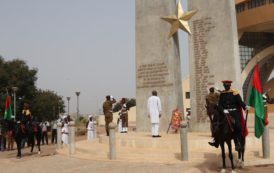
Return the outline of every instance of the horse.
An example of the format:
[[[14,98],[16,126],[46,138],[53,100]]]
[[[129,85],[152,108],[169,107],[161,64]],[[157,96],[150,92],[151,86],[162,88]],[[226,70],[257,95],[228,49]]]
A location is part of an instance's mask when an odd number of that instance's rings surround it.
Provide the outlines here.
[[[39,155],[41,150],[40,151],[41,136],[42,132],[41,131],[41,127],[40,127],[38,122],[33,122],[33,121],[25,123],[23,123],[19,121],[18,121],[14,123],[13,130],[14,137],[17,147],[17,158],[21,158],[22,156],[21,150],[22,148],[22,140],[26,138],[27,138],[28,142],[28,143],[31,147],[30,151],[32,154],[35,143],[35,138],[37,142],[38,152]]]
[[[223,112],[218,106],[214,105],[207,105],[206,107],[208,115],[212,115],[214,119],[218,121],[214,122],[210,121],[215,124],[216,122],[217,131],[215,128],[214,132],[218,131],[215,134],[217,142],[218,141],[221,148],[222,156],[222,168],[221,173],[222,173],[226,172],[225,151],[225,144],[226,142],[228,148],[229,154],[229,158],[231,162],[232,173],[235,173],[235,166],[233,160],[232,147],[231,140],[234,139],[235,141],[235,135],[233,132],[232,121],[233,121],[230,116],[223,113]],[[238,151],[238,157],[237,166],[241,168],[245,167],[244,166],[244,162],[245,142],[245,138],[242,134],[241,136],[243,136],[239,140],[241,146]]]

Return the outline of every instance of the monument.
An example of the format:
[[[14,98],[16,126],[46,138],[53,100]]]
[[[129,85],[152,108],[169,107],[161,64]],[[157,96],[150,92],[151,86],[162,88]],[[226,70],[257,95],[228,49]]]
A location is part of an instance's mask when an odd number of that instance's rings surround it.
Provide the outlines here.
[[[166,131],[168,127],[173,109],[178,108],[183,111],[182,89],[179,44],[177,32],[179,28],[190,32],[186,21],[195,13],[184,13],[179,3],[176,9],[176,0],[136,0],[136,49],[136,100],[137,112],[136,123],[137,131],[150,131],[151,129],[150,121],[148,117],[147,106],[147,100],[151,94],[152,90],[156,90],[161,100],[162,110],[162,116],[160,119],[160,131]]]
[[[194,16],[189,24],[192,32],[193,36],[189,38],[189,52],[190,74],[191,110],[192,119],[191,120],[191,129],[195,131],[202,131],[209,130],[209,124],[205,108],[205,97],[208,92],[208,87],[213,85],[222,90],[223,88],[221,81],[224,80],[233,80],[232,88],[238,89],[241,93],[240,64],[236,20],[235,5],[234,0],[188,0],[189,9],[196,9],[200,12]]]

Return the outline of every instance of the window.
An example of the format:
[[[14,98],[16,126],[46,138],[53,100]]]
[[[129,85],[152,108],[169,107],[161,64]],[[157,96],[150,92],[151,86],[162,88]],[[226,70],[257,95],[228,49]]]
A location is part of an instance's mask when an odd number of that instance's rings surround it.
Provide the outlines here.
[[[245,3],[241,3],[241,4],[236,5],[236,12],[239,13],[245,10]]]
[[[266,0],[249,0],[248,3],[248,9],[255,8],[266,4]]]
[[[186,99],[190,99],[190,92],[185,92],[185,97]]]

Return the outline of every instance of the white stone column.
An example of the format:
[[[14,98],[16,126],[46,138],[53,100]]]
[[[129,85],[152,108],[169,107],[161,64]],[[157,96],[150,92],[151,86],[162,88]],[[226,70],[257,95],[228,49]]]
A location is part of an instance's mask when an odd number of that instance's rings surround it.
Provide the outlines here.
[[[188,159],[188,145],[187,130],[187,126],[188,126],[187,122],[183,122],[179,125],[181,126],[180,130],[180,134],[181,148],[181,158],[183,161],[187,161]]]
[[[58,124],[57,122],[57,149],[61,149],[62,147],[62,136],[61,132],[62,124],[60,121]]]
[[[263,158],[269,158],[270,156],[270,142],[269,131],[269,127],[267,126],[264,127],[264,132],[262,136],[262,144]]]
[[[95,140],[97,137],[97,121],[94,121],[94,129],[93,134],[94,132],[93,136]]]
[[[115,160],[116,158],[116,145],[115,132],[116,124],[112,122],[109,125],[109,152],[110,160]]]
[[[72,155],[70,154],[75,154],[75,123],[76,122],[72,121],[71,122],[70,121],[68,125],[69,127],[69,132],[68,136],[69,140],[68,143],[69,141],[69,154]]]

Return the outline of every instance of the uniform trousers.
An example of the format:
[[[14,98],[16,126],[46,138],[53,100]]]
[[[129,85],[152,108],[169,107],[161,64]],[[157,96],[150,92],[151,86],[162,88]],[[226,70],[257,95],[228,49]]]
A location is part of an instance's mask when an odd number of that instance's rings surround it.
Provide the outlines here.
[[[234,118],[235,122],[234,129],[235,129],[235,133],[236,141],[234,139],[235,144],[237,142],[241,142],[239,141],[241,138],[241,130],[240,117],[240,113],[237,111],[229,111],[229,114]]]

